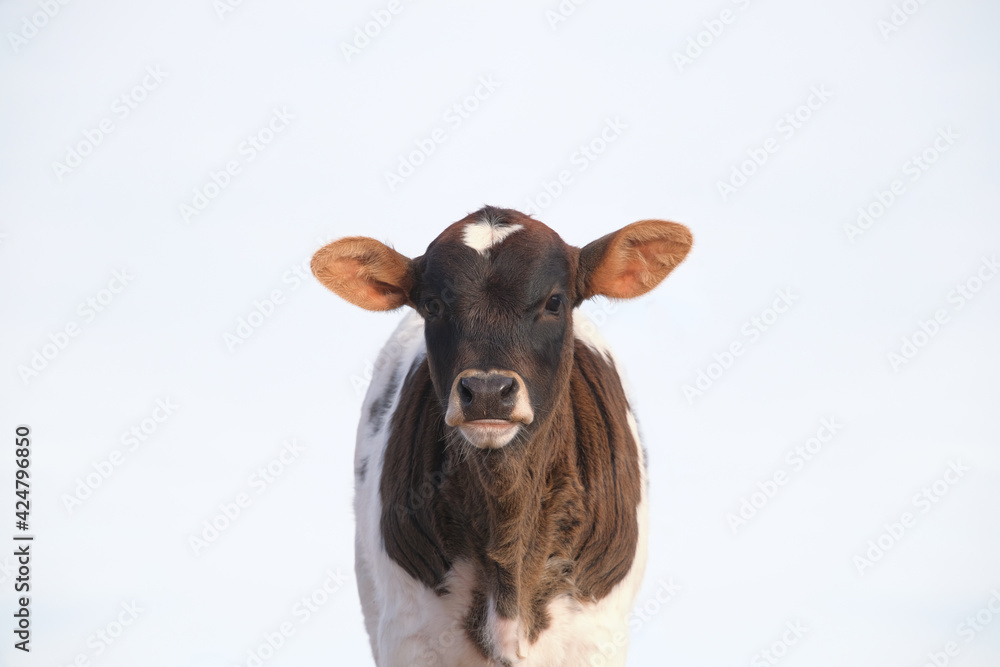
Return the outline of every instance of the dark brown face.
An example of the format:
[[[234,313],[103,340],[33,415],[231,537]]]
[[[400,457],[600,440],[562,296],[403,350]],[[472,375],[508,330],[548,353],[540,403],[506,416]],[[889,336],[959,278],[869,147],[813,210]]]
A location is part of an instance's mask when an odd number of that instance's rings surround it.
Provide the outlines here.
[[[411,306],[424,318],[428,361],[434,387],[448,423],[477,448],[501,448],[539,428],[567,386],[573,356],[572,308],[596,294],[625,300],[649,292],[687,255],[693,239],[685,226],[662,220],[641,220],[579,248],[569,246],[549,227],[514,210],[487,207],[448,227],[428,248],[424,255],[412,260],[374,239],[359,237],[342,238],[316,251],[311,270],[324,285],[355,305],[377,311]]]
[[[510,443],[520,434],[529,435],[552,409],[552,403],[565,386],[572,357],[572,308],[577,299],[575,291],[576,263],[580,251],[565,244],[555,232],[539,222],[510,210],[489,215],[474,215],[450,226],[429,246],[425,255],[415,260],[415,285],[410,297],[425,322],[427,356],[434,386],[450,427],[455,427],[468,442],[479,448],[500,448]]]

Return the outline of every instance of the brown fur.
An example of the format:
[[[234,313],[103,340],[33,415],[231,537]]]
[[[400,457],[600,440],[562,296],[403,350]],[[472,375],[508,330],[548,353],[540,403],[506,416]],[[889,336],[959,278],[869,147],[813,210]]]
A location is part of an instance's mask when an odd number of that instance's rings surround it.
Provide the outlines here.
[[[387,553],[411,575],[442,594],[443,577],[457,558],[473,562],[480,585],[473,598],[482,606],[491,596],[501,617],[522,619],[531,642],[549,625],[545,606],[555,595],[568,594],[583,602],[603,598],[628,573],[635,555],[638,532],[636,510],[640,497],[639,455],[626,420],[627,403],[615,368],[585,345],[577,341],[568,389],[544,429],[529,441],[503,450],[465,455],[457,443],[449,441],[424,361],[406,384],[391,425],[380,488],[383,506],[381,527]],[[481,633],[486,607],[471,609],[467,621],[469,636],[486,652]],[[429,480],[435,489],[429,499],[417,490]]]

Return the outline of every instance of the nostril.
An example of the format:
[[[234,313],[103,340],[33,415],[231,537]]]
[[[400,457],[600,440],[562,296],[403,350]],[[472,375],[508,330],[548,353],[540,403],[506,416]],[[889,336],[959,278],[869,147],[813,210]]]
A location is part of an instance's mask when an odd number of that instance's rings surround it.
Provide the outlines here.
[[[474,396],[472,391],[468,385],[464,377],[458,384],[459,395],[463,405],[467,406],[471,404]]]
[[[500,395],[502,399],[506,399],[510,398],[513,393],[516,386],[513,378],[509,377],[505,377],[500,387]]]

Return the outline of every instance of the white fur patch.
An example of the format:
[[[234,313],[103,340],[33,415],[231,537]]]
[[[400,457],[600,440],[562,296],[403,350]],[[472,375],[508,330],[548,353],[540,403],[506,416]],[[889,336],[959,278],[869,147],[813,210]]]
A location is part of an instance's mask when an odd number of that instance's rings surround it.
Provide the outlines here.
[[[613,355],[609,345],[605,338],[601,335],[595,323],[578,307],[573,312],[573,319],[574,337],[584,343],[593,351],[601,355],[609,362],[614,362]],[[618,369],[617,364],[615,364],[616,371]]]
[[[500,617],[497,613],[495,599],[490,595],[487,602],[487,627],[492,636],[493,650],[514,664],[527,657],[528,651],[524,629],[519,619],[508,619]]]
[[[509,236],[523,228],[522,224],[517,224],[501,226],[495,226],[485,221],[467,224],[463,233],[463,239],[466,245],[476,250],[481,254],[485,254],[490,248],[500,243]]]

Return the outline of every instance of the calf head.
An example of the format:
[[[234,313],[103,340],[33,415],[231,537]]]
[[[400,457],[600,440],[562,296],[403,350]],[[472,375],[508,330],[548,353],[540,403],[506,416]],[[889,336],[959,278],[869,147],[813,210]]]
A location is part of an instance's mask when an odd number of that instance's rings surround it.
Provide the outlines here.
[[[578,248],[568,245],[551,228],[517,211],[487,207],[447,227],[428,247],[424,255],[411,260],[373,238],[357,237],[342,238],[318,250],[311,262],[313,273],[325,286],[353,304],[375,311],[411,306],[424,318],[428,369],[447,424],[473,446],[483,449],[501,448],[537,430],[567,387],[573,356],[573,308],[596,294],[618,299],[634,298],[651,290],[687,255],[693,239],[684,225],[660,220],[642,220]]]

